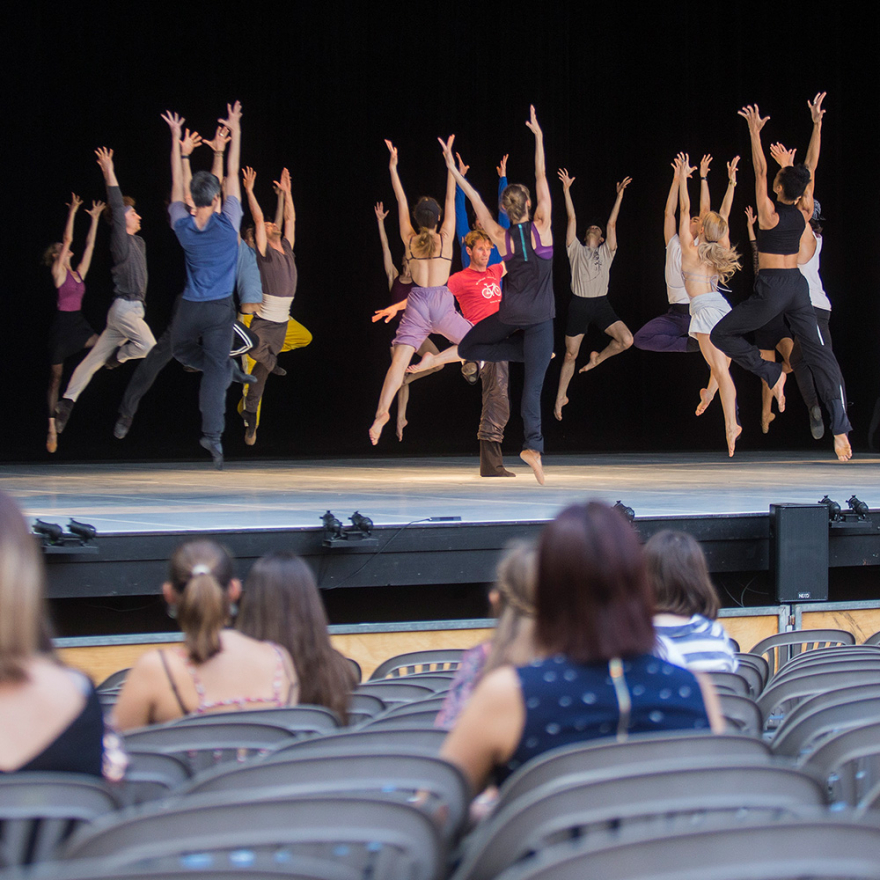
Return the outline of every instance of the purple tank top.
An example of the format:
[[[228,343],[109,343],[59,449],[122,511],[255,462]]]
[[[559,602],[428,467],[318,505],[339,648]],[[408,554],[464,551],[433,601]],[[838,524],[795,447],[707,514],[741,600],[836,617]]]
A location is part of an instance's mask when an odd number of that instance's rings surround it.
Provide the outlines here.
[[[85,290],[85,285],[83,280],[77,280],[72,271],[68,271],[67,275],[61,286],[57,288],[57,307],[59,311],[68,312],[74,312],[81,310],[81,305]]]

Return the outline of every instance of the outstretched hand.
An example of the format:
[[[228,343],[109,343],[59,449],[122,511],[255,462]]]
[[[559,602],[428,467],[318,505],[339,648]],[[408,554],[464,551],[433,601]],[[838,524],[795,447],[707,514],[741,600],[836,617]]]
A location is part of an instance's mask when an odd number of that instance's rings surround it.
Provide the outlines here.
[[[287,168],[283,168],[279,181],[273,181],[273,186],[277,186],[279,190],[287,195],[289,195],[291,191],[291,180],[289,171]]]
[[[391,141],[385,138],[385,143],[390,152],[389,164],[389,168],[393,169],[398,165],[398,151]]]
[[[385,309],[375,311],[375,312],[371,319],[373,323],[383,320],[387,324],[395,317],[398,311],[394,306],[392,306]]]
[[[705,154],[702,158],[700,164],[700,174],[701,178],[707,176],[710,169],[710,165],[713,157],[709,154]]]
[[[446,141],[438,137],[438,142],[440,143],[446,163],[447,167],[454,170],[455,166],[453,151],[453,146],[455,135],[450,135]]]
[[[202,139],[200,144],[210,147],[215,152],[223,152],[231,138],[229,131],[224,125],[218,125],[213,140]]]
[[[172,135],[177,139],[180,139],[183,125],[186,120],[178,114],[171,111],[167,111],[160,116],[166,122],[171,130]]]
[[[105,147],[101,147],[95,151],[97,159],[97,163],[101,169],[106,174],[113,170],[113,150]]]
[[[82,206],[83,200],[73,192],[71,194],[71,201],[65,205],[71,210],[69,211],[74,213]]]
[[[382,201],[378,201],[374,207],[374,210],[378,221],[383,222],[388,215],[389,211],[384,210],[384,205]]]
[[[234,105],[227,103],[227,118],[218,118],[218,122],[230,131],[230,133],[240,131],[240,123],[242,112],[240,101],[235,101]]]
[[[741,116],[747,121],[750,131],[758,134],[770,118],[769,116],[761,118],[759,109],[757,105],[748,105],[737,112]]]
[[[745,209],[746,220],[749,227],[753,227],[757,219],[753,209],[751,206],[747,206]]]
[[[457,152],[455,154],[457,159],[459,172],[464,178],[468,171],[470,166],[464,163],[459,153]]]
[[[201,145],[202,139],[198,132],[190,132],[190,130],[186,129],[181,140],[181,151],[183,155],[190,155],[195,148]]]
[[[727,163],[728,178],[729,182],[735,185],[737,181],[736,179],[738,167],[738,163],[741,157],[737,155],[731,161]]]
[[[810,111],[813,124],[820,123],[826,111],[821,106],[823,101],[826,96],[827,92],[821,92],[816,94],[812,102],[808,101],[808,107]]]
[[[542,135],[542,130],[538,122],[534,105],[530,105],[530,118],[526,123],[527,127],[537,136]]]
[[[781,142],[770,145],[770,153],[772,158],[778,163],[780,167],[786,167],[794,164],[796,149],[787,150]]]
[[[88,213],[93,219],[97,219],[105,209],[106,203],[100,200],[93,200],[91,209],[87,209],[86,213]]]
[[[252,167],[248,166],[242,169],[242,180],[245,191],[252,194],[256,176],[256,172]]]
[[[507,162],[510,154],[504,154],[498,166],[495,167],[499,177],[507,177]]]
[[[621,195],[626,188],[632,181],[632,177],[625,177],[624,179],[616,184],[616,191],[618,195]]]
[[[690,166],[689,154],[682,152],[677,155],[675,162],[675,166],[679,172],[684,174],[686,178],[690,178],[696,170],[696,166]]]
[[[568,191],[576,178],[569,175],[567,169],[563,168],[558,170],[558,176],[562,183],[565,191]]]

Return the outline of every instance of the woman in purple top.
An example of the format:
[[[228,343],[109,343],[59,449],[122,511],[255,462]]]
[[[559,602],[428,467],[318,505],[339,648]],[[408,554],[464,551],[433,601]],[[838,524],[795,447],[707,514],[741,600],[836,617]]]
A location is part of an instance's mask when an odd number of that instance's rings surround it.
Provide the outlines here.
[[[82,257],[76,269],[72,267],[73,253],[71,249],[75,216],[83,201],[73,192],[68,206],[68,216],[62,241],[50,245],[44,253],[44,264],[50,267],[54,284],[58,292],[57,311],[50,330],[51,373],[48,392],[49,420],[46,448],[51,454],[57,450],[57,434],[53,414],[58,399],[64,359],[84,349],[93,347],[99,337],[81,314],[81,304],[85,289],[85,278],[89,270],[94,248],[98,220],[105,207],[104,201],[94,201],[91,209],[87,211],[91,218],[91,222]]]

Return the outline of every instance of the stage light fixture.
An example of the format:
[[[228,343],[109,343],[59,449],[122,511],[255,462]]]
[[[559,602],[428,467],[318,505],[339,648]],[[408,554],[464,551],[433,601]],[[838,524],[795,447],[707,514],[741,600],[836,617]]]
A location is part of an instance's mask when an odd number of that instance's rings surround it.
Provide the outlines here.
[[[321,518],[324,528],[324,538],[325,542],[329,540],[344,538],[342,522],[336,518],[329,509],[327,512]]]
[[[846,502],[853,513],[857,515],[860,520],[867,520],[869,509],[868,505],[860,500],[853,494],[851,498]]]
[[[43,538],[43,543],[54,543],[59,541],[63,535],[63,528],[58,524],[45,522],[37,518],[32,527],[32,531]]]
[[[32,527],[32,532],[41,537],[41,546],[44,553],[49,554],[68,554],[97,553],[97,529],[92,525],[76,521],[71,518],[66,533],[59,524],[46,522],[37,519]]]
[[[829,522],[838,522],[841,518],[841,508],[839,504],[832,500],[827,494],[816,503],[825,505],[828,510]]]
[[[635,515],[634,509],[622,503],[619,499],[613,507],[613,509],[617,510],[624,515],[627,520],[631,523],[634,523]]]
[[[97,531],[95,527],[89,524],[79,522],[71,518],[68,525],[68,531],[85,541],[93,540],[97,535]]]
[[[350,518],[354,528],[368,535],[370,535],[374,525],[372,520],[368,517],[362,515],[356,510]]]

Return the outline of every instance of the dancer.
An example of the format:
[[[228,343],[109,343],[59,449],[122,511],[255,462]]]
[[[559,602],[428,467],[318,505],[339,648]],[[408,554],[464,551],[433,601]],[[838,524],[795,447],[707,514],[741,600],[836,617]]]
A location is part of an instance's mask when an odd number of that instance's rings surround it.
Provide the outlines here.
[[[217,469],[223,466],[222,434],[224,426],[226,391],[233,375],[228,349],[235,315],[232,295],[237,257],[238,231],[242,217],[239,176],[241,104],[236,101],[234,105],[227,105],[228,117],[218,121],[230,131],[231,139],[227,155],[226,195],[221,204],[221,186],[216,175],[201,171],[193,175],[190,187],[195,213],[190,214],[185,204],[184,164],[190,157],[181,153],[180,137],[183,120],[177,113],[166,112],[163,116],[171,131],[172,201],[169,212],[173,229],[186,254],[187,285],[172,325],[172,352],[181,363],[202,372],[199,401],[202,418],[201,446],[209,452]]]
[[[831,302],[825,293],[819,269],[822,246],[821,205],[813,198],[813,211],[799,245],[798,258],[798,269],[808,282],[810,299],[823,343],[827,349],[832,350],[832,340],[830,330]],[[795,340],[789,360],[802,396],[808,408],[811,434],[815,440],[824,437],[825,428],[816,385],[812,370],[805,362],[801,345]],[[814,123],[813,133],[804,164],[812,173],[813,192],[815,184],[815,172],[819,157],[821,130],[821,115]],[[794,164],[795,150],[786,150],[782,144],[776,144],[771,147],[771,155],[783,167]],[[845,382],[842,391],[846,401]]]
[[[713,344],[738,363],[765,380],[776,398],[780,412],[784,410],[784,374],[780,365],[763,360],[755,346],[748,343],[745,334],[762,326],[779,313],[783,313],[796,340],[800,340],[805,362],[813,372],[819,395],[830,415],[835,453],[840,461],[851,460],[852,450],[847,434],[852,429],[846,413],[842,379],[836,359],[822,339],[810,301],[808,283],[797,267],[799,245],[813,211],[812,175],[803,164],[780,169],[774,181],[775,207],[767,192],[767,166],[759,134],[770,117],[761,118],[758,105],[748,105],[738,112],[749,125],[755,174],[758,222],[759,271],[755,293],[721,320],[711,333]],[[821,106],[826,93],[819,93],[808,104],[815,129],[825,112]]]
[[[577,357],[585,335],[591,323],[597,324],[612,341],[600,352],[592,351],[588,362],[579,372],[587,372],[609,358],[626,350],[632,345],[633,337],[628,327],[617,316],[608,300],[609,273],[617,248],[616,224],[624,192],[632,178],[627,177],[617,184],[617,196],[606,226],[607,237],[599,225],[591,225],[587,229],[583,246],[578,241],[576,235],[576,216],[570,190],[575,178],[570,176],[566,169],[559,169],[558,176],[562,182],[567,214],[566,246],[571,268],[571,298],[565,337],[566,351],[562,365],[554,411],[557,420],[562,420],[562,408],[569,403],[567,390],[574,373]]]
[[[471,231],[471,227],[469,223],[465,195],[462,189],[456,185],[456,233],[460,247],[460,253],[463,269],[467,269],[470,264],[470,258],[467,253],[465,239]],[[498,204],[500,205],[503,193],[508,184],[506,168],[509,155],[505,153],[496,169],[499,180],[498,191]],[[465,164],[458,152],[455,153],[458,163],[458,169],[462,177],[466,177],[470,166]],[[502,259],[496,247],[493,244],[488,266],[500,263]],[[499,211],[497,223],[505,229],[509,228],[510,223],[509,219],[503,211]],[[474,228],[480,228],[479,220],[475,220]]]
[[[690,204],[687,182],[697,167],[690,167],[688,154],[679,154],[674,161],[679,182],[679,236],[681,248],[682,276],[690,301],[691,318],[689,334],[695,338],[719,388],[725,420],[726,436],[729,456],[733,457],[737,438],[742,430],[736,420],[736,391],[729,373],[729,359],[711,343],[709,334],[717,322],[730,311],[730,306],[719,290],[719,282],[723,285],[740,265],[737,252],[729,246],[728,226],[718,213],[709,211],[703,219],[697,240],[691,235]]]
[[[51,270],[54,283],[58,293],[56,314],[49,332],[51,362],[48,395],[49,422],[46,446],[49,453],[57,451],[57,432],[54,413],[57,402],[65,359],[83,349],[93,348],[99,337],[81,314],[81,305],[85,290],[85,278],[90,268],[96,237],[98,220],[106,205],[101,201],[93,201],[91,209],[86,211],[90,216],[91,222],[83,254],[75,271],[72,267],[73,254],[71,250],[75,216],[83,201],[75,194],[71,192],[71,201],[68,205],[68,216],[62,241],[51,245],[44,254],[43,261]]]
[[[400,235],[405,247],[414,285],[407,297],[406,308],[393,342],[392,362],[387,372],[380,395],[375,419],[369,431],[370,441],[375,447],[389,418],[390,404],[401,385],[407,368],[414,353],[431,333],[441,333],[454,344],[458,343],[471,326],[455,309],[453,298],[446,286],[451,268],[455,222],[455,184],[451,170],[448,174],[444,217],[438,233],[441,211],[437,201],[426,196],[419,200],[412,213],[418,227],[417,233],[410,222],[408,202],[398,174],[398,152],[390,140],[385,140],[390,153],[389,167],[394,191],[398,202]]]
[[[284,197],[284,231],[274,222],[265,222],[262,211],[253,191],[256,175],[252,168],[246,167],[243,173],[243,181],[255,227],[254,233],[257,261],[264,296],[259,311],[251,319],[250,330],[258,337],[258,343],[248,354],[256,363],[252,371],[256,381],[248,385],[242,416],[245,424],[245,444],[255,445],[257,426],[257,412],[268,374],[286,375],[286,371],[276,365],[286,335],[290,308],[297,288],[297,271],[292,248],[295,238],[295,212],[292,200],[289,169],[284,168],[277,184]]]
[[[112,150],[104,147],[94,151],[105,180],[111,227],[111,253],[113,264],[114,301],[107,315],[106,328],[73,373],[63,397],[59,400],[54,409],[56,434],[62,433],[70,417],[75,403],[95,372],[103,366],[113,368],[128,360],[145,357],[155,344],[155,339],[144,319],[144,306],[147,284],[147,270],[144,240],[137,234],[141,227],[141,216],[136,212],[133,199],[123,197],[116,177]]]
[[[425,357],[413,370],[428,369],[436,364],[462,358],[475,361],[523,361],[526,368],[521,405],[525,436],[521,457],[532,469],[539,484],[544,485],[545,479],[542,461],[544,446],[541,424],[540,397],[546,370],[552,357],[555,306],[552,278],[552,257],[551,198],[546,172],[542,131],[532,105],[527,126],[535,135],[535,164],[537,207],[532,221],[529,214],[532,204],[529,189],[519,183],[507,186],[502,199],[502,207],[513,225],[506,231],[494,219],[477,192],[456,169],[452,149],[454,135],[445,143],[440,141],[448,169],[470,200],[482,228],[498,248],[507,269],[500,309],[469,332],[462,345],[445,350],[438,358]]]
[[[406,306],[406,299],[414,284],[410,270],[410,263],[406,256],[402,259],[400,272],[394,265],[385,228],[385,219],[389,212],[385,210],[383,202],[378,202],[374,207],[383,255],[383,263],[393,303],[388,309],[377,310],[371,320],[374,323],[383,319],[387,325]],[[408,423],[406,416],[409,397],[409,385],[422,376],[442,369],[442,365],[433,370],[420,374],[406,374],[397,393],[397,412],[396,433],[398,440],[402,442],[404,430]],[[427,351],[437,355],[439,349],[428,336],[415,353],[422,357]],[[393,358],[394,349],[392,344],[391,353]]]

